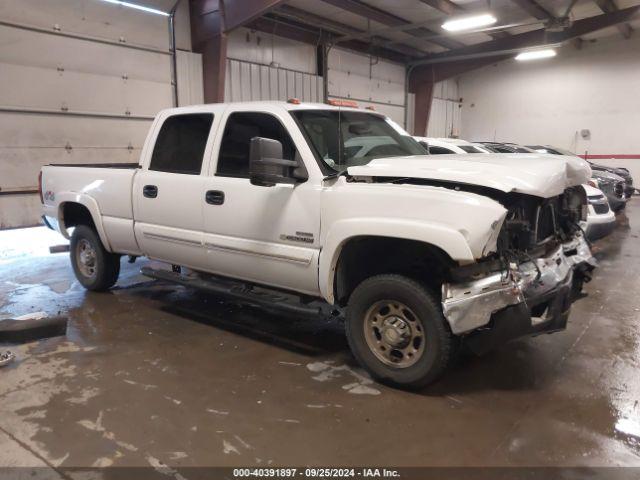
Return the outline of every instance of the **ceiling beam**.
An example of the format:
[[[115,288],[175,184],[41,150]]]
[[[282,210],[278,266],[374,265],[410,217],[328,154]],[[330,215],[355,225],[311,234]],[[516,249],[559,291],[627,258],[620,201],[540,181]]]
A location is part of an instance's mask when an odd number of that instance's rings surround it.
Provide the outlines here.
[[[555,15],[550,12],[534,0],[510,0],[516,4],[525,11],[531,16],[539,20],[547,20],[554,19]]]
[[[545,29],[540,29],[511,36],[507,38],[485,42],[446,52],[435,54],[417,61],[415,65],[423,65],[476,58],[496,56],[513,53],[523,49],[546,45],[559,44],[587,34],[630,21],[640,13],[640,5],[574,21],[572,25],[560,32],[552,32]]]
[[[331,35],[321,29],[291,21],[285,21],[275,18],[263,16],[247,24],[246,27],[254,30],[287,38],[309,44],[316,45],[327,42],[331,42]],[[344,48],[369,55],[373,55],[397,63],[405,64],[413,58],[415,58],[391,49],[380,47],[356,40],[353,40],[340,45]]]
[[[192,22],[192,38],[194,43],[199,43],[237,28],[261,16],[280,4],[285,0],[189,0],[190,14],[196,20]]]
[[[597,4],[602,11],[606,13],[610,13],[619,10],[619,9],[614,0],[595,0]],[[625,39],[629,39],[633,31],[632,27],[628,23],[624,23],[616,26],[621,34]]]
[[[283,0],[232,0],[234,1],[224,0],[225,31],[229,31],[241,26],[259,17],[283,2]]]
[[[411,57],[417,57],[424,56],[427,52],[399,42],[377,35],[367,35],[367,32],[357,28],[288,5],[283,5],[271,14],[292,20],[331,32],[343,37],[348,37],[343,40],[339,37],[331,40],[334,42],[340,42],[344,43],[350,40],[362,40],[365,38],[372,38],[373,42],[377,46],[383,46],[402,53]]]
[[[388,12],[366,4],[359,0],[323,0],[324,2],[349,12],[387,26],[407,26],[411,27],[411,22]],[[431,38],[429,42],[447,49],[452,49],[464,47],[464,44],[456,40],[448,38]],[[417,38],[430,36],[436,33],[426,28],[416,27],[409,29],[403,29],[404,32]]]
[[[421,0],[419,1],[439,11],[448,15],[454,15],[466,12],[468,12],[467,8],[457,4],[449,0]],[[510,35],[508,32],[496,32],[488,34],[493,38],[497,39],[506,37]]]
[[[449,0],[419,0],[423,3],[448,15],[453,15],[462,11],[463,11],[463,8],[455,3]]]

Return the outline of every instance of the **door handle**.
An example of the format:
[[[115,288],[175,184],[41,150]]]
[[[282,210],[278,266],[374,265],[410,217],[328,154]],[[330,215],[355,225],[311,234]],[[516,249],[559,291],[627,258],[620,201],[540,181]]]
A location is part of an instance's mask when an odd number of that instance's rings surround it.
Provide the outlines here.
[[[206,192],[205,199],[208,204],[215,205],[222,205],[224,202],[225,198],[225,194],[221,191],[210,190]]]
[[[154,185],[145,185],[143,188],[143,196],[147,198],[156,198],[158,194],[158,187]]]

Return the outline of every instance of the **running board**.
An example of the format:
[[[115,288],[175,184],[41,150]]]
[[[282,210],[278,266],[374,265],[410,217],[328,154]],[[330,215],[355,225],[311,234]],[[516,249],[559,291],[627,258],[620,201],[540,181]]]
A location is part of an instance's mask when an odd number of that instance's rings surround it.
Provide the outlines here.
[[[331,313],[331,307],[327,304],[326,308],[309,306],[289,300],[286,295],[276,293],[255,291],[244,283],[223,279],[212,278],[208,279],[189,277],[177,272],[146,267],[141,267],[141,273],[147,277],[179,284],[223,296],[249,304],[255,304],[276,309],[298,315],[315,316]]]

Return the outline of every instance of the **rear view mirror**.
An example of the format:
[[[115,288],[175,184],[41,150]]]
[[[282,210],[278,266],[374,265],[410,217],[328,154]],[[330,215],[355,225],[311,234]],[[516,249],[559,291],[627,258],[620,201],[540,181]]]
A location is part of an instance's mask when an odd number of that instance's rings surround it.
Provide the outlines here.
[[[273,186],[279,183],[293,184],[308,180],[308,175],[302,163],[296,160],[287,160],[283,158],[283,148],[281,142],[273,139],[258,137],[253,137],[250,142],[250,180],[251,184],[259,186]]]

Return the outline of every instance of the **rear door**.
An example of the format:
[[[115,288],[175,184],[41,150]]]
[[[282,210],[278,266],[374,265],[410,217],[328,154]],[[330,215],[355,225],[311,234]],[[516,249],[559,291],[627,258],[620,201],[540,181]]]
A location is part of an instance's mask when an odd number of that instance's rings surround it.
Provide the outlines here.
[[[210,111],[169,115],[156,125],[155,140],[144,148],[151,148],[141,171],[136,175],[133,188],[135,231],[137,241],[145,256],[196,269],[201,268],[204,259],[202,226],[203,222],[203,196],[204,177],[202,173],[206,166],[205,158],[210,158],[211,143],[217,120],[217,113]]]

